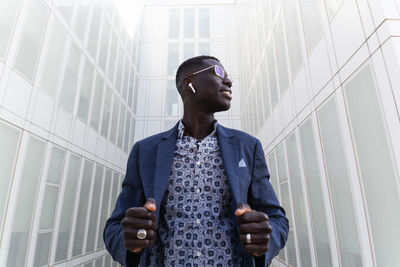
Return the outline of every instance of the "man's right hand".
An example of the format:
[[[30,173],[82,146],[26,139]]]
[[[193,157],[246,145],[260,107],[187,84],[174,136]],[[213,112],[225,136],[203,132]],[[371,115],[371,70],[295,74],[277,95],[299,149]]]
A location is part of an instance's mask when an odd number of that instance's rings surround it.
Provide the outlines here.
[[[153,243],[156,236],[156,232],[157,228],[155,212],[156,210],[156,204],[155,199],[149,198],[143,207],[134,207],[130,208],[126,211],[124,219],[121,222],[121,224],[123,231],[124,246],[129,250],[134,253],[139,253],[145,248],[150,247]],[[138,239],[137,234],[140,229],[146,229],[146,235],[145,239]]]

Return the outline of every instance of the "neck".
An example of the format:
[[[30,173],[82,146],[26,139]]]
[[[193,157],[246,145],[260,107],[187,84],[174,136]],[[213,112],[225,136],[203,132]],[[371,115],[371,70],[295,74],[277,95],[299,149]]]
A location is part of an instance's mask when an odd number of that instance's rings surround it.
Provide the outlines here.
[[[184,115],[182,120],[185,127],[185,134],[194,137],[199,140],[203,139],[213,131],[214,127],[213,123],[215,119],[213,113],[190,112],[185,109]]]

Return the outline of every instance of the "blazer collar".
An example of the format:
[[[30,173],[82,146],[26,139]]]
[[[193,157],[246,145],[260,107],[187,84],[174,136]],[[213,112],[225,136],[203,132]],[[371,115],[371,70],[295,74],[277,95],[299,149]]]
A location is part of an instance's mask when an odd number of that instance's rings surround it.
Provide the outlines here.
[[[157,146],[157,150],[155,172],[153,192],[153,196],[156,201],[157,207],[159,207],[166,190],[171,169],[173,162],[176,143],[178,136],[178,129],[179,121],[174,127],[162,134],[162,139]],[[221,149],[221,152],[228,180],[230,184],[231,192],[234,202],[234,208],[241,198],[239,194],[239,178],[238,173],[239,151],[236,139],[234,137],[233,133],[228,129],[219,124],[218,124],[216,129],[218,142]],[[156,214],[158,219],[158,216],[159,209],[157,209]]]

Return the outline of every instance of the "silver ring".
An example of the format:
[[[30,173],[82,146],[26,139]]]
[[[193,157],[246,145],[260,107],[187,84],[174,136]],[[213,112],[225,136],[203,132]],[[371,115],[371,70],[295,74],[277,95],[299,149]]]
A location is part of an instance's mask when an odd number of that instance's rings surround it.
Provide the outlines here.
[[[139,229],[139,231],[137,233],[137,238],[141,240],[145,239],[147,235],[147,231],[144,229]]]
[[[249,244],[251,243],[251,235],[252,234],[248,233],[246,235],[246,243]]]

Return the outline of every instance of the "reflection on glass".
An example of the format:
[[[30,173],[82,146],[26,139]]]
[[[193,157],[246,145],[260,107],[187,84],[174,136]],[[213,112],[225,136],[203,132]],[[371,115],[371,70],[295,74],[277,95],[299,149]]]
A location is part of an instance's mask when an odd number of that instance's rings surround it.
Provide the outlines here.
[[[87,224],[87,218],[89,198],[91,185],[92,183],[93,163],[85,159],[84,169],[83,173],[79,199],[78,212],[76,220],[73,247],[72,256],[82,255],[83,251],[83,247],[85,228]]]
[[[80,0],[75,2],[77,2],[77,8],[75,21],[74,26],[74,30],[79,39],[83,42],[86,34],[87,28],[88,19],[90,16],[90,0]]]
[[[0,214],[0,227],[2,227],[3,222],[3,218],[5,211],[5,207],[8,197],[8,193],[9,187],[13,177],[14,164],[15,164],[20,135],[21,135],[20,131],[5,124],[0,121],[0,152],[1,150],[0,157]],[[1,237],[1,231],[0,233],[0,239]]]
[[[13,222],[11,237],[6,266],[14,267],[24,266],[25,264],[29,238],[30,236],[32,219],[34,210],[34,206],[40,178],[42,165],[45,152],[45,143],[31,136],[29,140],[27,150],[24,159],[24,164],[20,184],[18,190],[17,200]]]
[[[70,236],[71,238],[73,212],[74,210],[76,194],[79,177],[80,170],[81,166],[81,158],[75,155],[71,155],[67,172],[66,177],[66,181],[62,203],[59,231],[56,236],[57,241],[55,261],[56,262],[60,261],[67,258]]]
[[[120,106],[120,102],[119,98],[115,95],[114,94],[113,103],[113,111],[111,124],[110,135],[110,139],[109,139],[114,145],[116,142],[116,138],[118,126],[118,122]]]
[[[308,119],[300,128],[300,136],[302,148],[302,154],[304,162],[305,177],[310,201],[313,231],[314,235],[318,266],[332,266],[329,239],[327,225],[327,220],[322,191],[321,179],[318,159],[311,119]]]
[[[199,45],[199,53],[197,54],[202,55],[209,55],[211,54],[210,49],[210,43],[208,42],[200,42]]]
[[[200,10],[199,8],[199,37],[202,38],[209,38],[210,33],[209,32],[209,9],[205,9],[201,8]]]
[[[194,9],[184,9],[184,38],[193,38],[194,36]]]
[[[78,48],[73,44],[71,44],[70,52],[68,56],[68,61],[67,66],[65,70],[64,77],[61,89],[60,98],[60,105],[64,107],[68,112],[72,113],[74,107],[74,103],[76,95],[79,69],[81,54]]]
[[[299,163],[298,157],[296,137],[294,133],[290,136],[289,136],[286,142],[290,180],[293,203],[293,207],[296,224],[296,233],[298,238],[301,266],[312,266],[311,259],[311,253],[308,229],[308,225],[306,215],[306,208],[305,204],[307,200],[307,198],[302,186],[302,180]]]
[[[63,61],[63,54],[65,50],[67,42],[67,34],[64,29],[60,22],[54,16],[52,20],[53,22],[52,28],[51,30],[49,43],[43,57],[44,57],[44,62],[42,72],[40,76],[39,88],[45,92],[48,96],[54,100],[62,71]]]
[[[179,36],[179,10],[177,9],[172,9],[170,10],[169,29],[169,38],[178,38]]]
[[[281,92],[281,97],[286,93],[289,85],[288,60],[286,51],[286,47],[284,35],[285,30],[283,26],[283,19],[284,18],[280,17],[277,24],[276,25],[274,34],[276,47],[276,53],[278,72],[280,92]]]
[[[8,0],[6,1],[1,1],[0,4],[0,59],[5,59],[7,50],[12,34],[14,26],[20,10],[21,4],[24,0]]]
[[[194,56],[194,43],[185,43],[184,46],[184,60],[185,60]]]
[[[86,60],[86,62],[81,82],[80,93],[79,104],[77,114],[80,119],[84,122],[86,123],[88,119],[89,111],[90,98],[91,98],[93,82],[94,74],[94,68],[92,64],[91,64],[89,60]]]
[[[94,250],[96,234],[97,226],[99,211],[101,191],[103,182],[103,176],[104,168],[97,164],[96,169],[93,192],[91,202],[90,214],[88,228],[86,246],[86,253]],[[102,231],[102,229],[99,230]]]
[[[366,203],[374,247],[377,266],[396,266],[400,265],[399,241],[400,239],[400,203],[399,182],[400,182],[398,170],[393,160],[393,145],[387,131],[387,121],[382,111],[382,105],[380,101],[378,86],[373,69],[371,65],[366,65],[345,87],[345,92],[355,147],[362,179]]]
[[[52,229],[53,227],[54,216],[56,208],[58,193],[58,187],[47,185],[45,189],[45,193],[43,201],[41,214],[40,218],[40,222],[39,229],[41,230],[48,229]]]
[[[29,12],[27,12],[23,26],[20,40],[15,63],[15,68],[23,75],[29,80],[32,81],[34,77],[36,70],[37,64],[39,57],[41,45],[46,26],[46,23],[48,18],[49,10],[46,4],[42,1],[30,1],[28,8]]]
[[[97,50],[99,46],[99,43],[100,27],[103,14],[101,4],[97,1],[99,0],[95,0],[94,2],[93,0],[93,8],[91,20],[90,25],[88,41],[87,46],[89,52],[93,58],[96,58],[97,54]]]
[[[111,111],[111,103],[112,97],[111,88],[110,88],[107,86],[105,90],[106,92],[104,100],[103,111],[103,116],[101,126],[101,135],[107,139],[108,137],[108,133]]]
[[[175,86],[175,81],[173,80],[169,80],[167,81],[166,100],[166,106],[165,104],[166,110],[166,115],[174,116],[178,115],[178,92]]]
[[[34,261],[34,265],[32,266],[36,267],[48,265],[49,261],[49,256],[51,239],[52,233],[40,233],[38,236],[36,245],[36,249]]]
[[[310,54],[317,43],[320,37],[323,32],[323,26],[322,15],[324,11],[323,6],[323,1],[317,0],[300,0],[301,6],[302,17],[304,25],[305,35],[308,52]]]
[[[169,44],[168,45],[168,75],[175,75],[175,73],[178,67],[178,63],[179,53],[178,49],[179,45],[178,43],[171,43]]]
[[[104,88],[104,81],[102,77],[99,73],[97,73],[96,78],[96,82],[94,90],[93,101],[91,114],[91,118],[90,125],[97,131],[98,131],[100,122],[101,113],[103,96]]]

